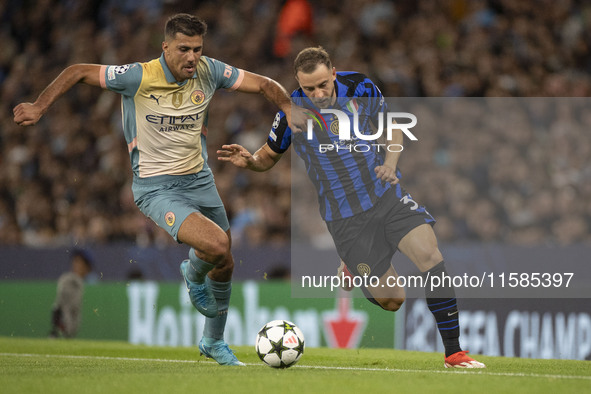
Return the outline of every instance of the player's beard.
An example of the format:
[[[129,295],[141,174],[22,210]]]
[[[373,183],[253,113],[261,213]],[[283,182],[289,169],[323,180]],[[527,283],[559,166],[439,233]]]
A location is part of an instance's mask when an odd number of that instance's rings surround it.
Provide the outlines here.
[[[315,106],[321,109],[330,107],[334,103],[336,98],[335,95],[335,90],[334,85],[331,92],[328,96],[315,98],[313,100]]]

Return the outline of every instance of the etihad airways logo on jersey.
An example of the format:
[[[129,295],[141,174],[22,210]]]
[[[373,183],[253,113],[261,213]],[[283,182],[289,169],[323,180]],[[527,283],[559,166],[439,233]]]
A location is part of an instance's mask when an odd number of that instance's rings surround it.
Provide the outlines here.
[[[322,108],[319,113],[312,110],[313,113],[312,118],[307,120],[307,139],[311,141],[314,137],[314,122],[319,129],[329,131],[333,134],[339,136],[339,141],[331,144],[319,144],[319,151],[322,153],[333,150],[339,151],[344,150],[359,152],[367,152],[373,149],[377,149],[377,151],[386,150],[392,152],[399,152],[403,150],[402,144],[394,144],[378,143],[386,128],[386,141],[391,141],[394,130],[402,131],[410,140],[417,141],[418,139],[409,129],[415,126],[417,122],[416,116],[410,113],[402,112],[379,112],[377,130],[372,134],[366,134],[364,130],[360,130],[359,121],[358,104],[353,100],[346,106],[352,114],[353,122],[348,114],[343,111],[331,108]],[[323,115],[331,114],[337,118],[329,127],[326,122]],[[406,123],[398,123],[396,119],[406,119],[411,121]],[[386,120],[386,125],[384,128],[384,113]],[[353,130],[354,135],[352,136],[351,130]]]
[[[197,114],[173,116],[154,114],[148,114],[145,118],[147,122],[157,125],[161,125],[159,132],[168,132],[184,130],[189,130],[196,129],[198,120],[202,118],[202,112]]]

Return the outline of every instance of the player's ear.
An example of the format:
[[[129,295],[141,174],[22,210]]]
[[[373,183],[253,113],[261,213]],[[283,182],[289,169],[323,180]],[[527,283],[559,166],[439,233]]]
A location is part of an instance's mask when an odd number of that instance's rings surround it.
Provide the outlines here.
[[[162,42],[162,50],[165,51],[168,49],[168,43],[166,40]]]
[[[336,68],[334,67],[332,67],[332,79],[335,80],[336,78]]]

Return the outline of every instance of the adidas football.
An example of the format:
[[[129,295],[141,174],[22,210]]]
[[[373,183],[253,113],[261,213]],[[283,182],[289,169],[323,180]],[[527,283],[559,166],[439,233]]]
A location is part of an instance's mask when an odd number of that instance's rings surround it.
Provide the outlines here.
[[[273,320],[263,326],[257,335],[255,347],[257,353],[260,359],[269,366],[276,368],[287,368],[298,362],[304,351],[304,337],[302,331],[292,322],[285,320]]]

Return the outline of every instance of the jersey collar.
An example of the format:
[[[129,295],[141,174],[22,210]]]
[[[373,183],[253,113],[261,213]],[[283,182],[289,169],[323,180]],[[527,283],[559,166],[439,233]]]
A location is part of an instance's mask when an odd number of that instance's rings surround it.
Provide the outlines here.
[[[169,83],[176,83],[180,86],[182,86],[187,83],[187,80],[186,80],[182,82],[178,82],[172,73],[167,65],[166,60],[165,62],[164,51],[160,56],[159,60],[164,72],[166,80]],[[197,78],[197,72],[196,70],[192,77],[193,79]]]

